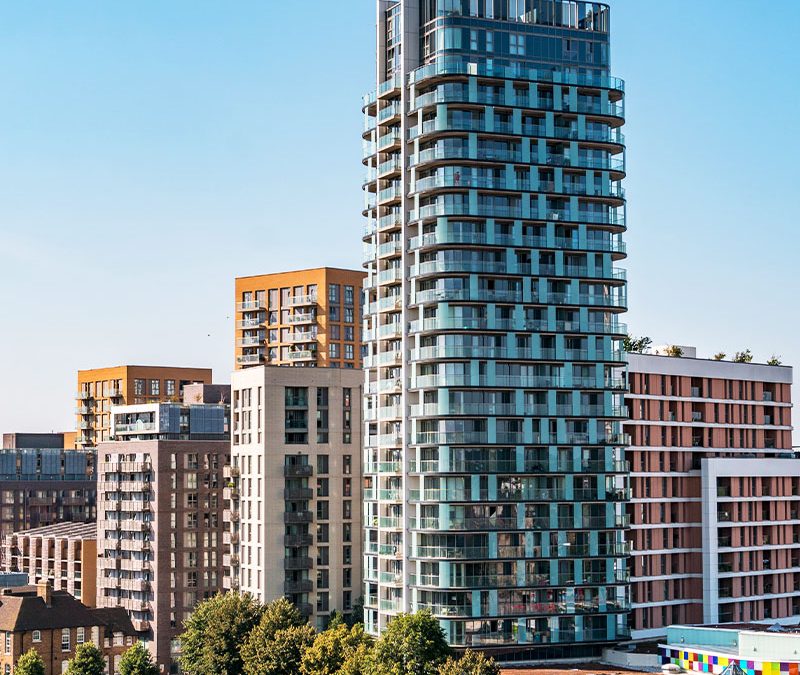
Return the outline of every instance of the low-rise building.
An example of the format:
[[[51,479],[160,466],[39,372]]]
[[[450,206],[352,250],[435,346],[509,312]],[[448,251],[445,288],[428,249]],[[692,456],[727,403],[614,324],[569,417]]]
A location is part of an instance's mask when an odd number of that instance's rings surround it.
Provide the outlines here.
[[[742,623],[737,624],[703,625],[690,626],[682,625],[669,626],[666,630],[666,639],[659,647],[659,654],[666,673],[671,665],[678,672],[698,672],[720,674],[727,669],[727,673],[749,675],[796,675],[800,670],[800,626],[781,626],[777,624],[764,624]]]
[[[0,591],[0,631],[4,636],[4,649],[0,650],[0,672],[5,674],[12,673],[20,656],[32,648],[38,652],[44,662],[46,675],[57,675],[65,672],[68,661],[74,657],[77,646],[90,640],[100,648],[108,664],[108,672],[113,675],[118,672],[118,664],[122,653],[132,645],[137,638],[131,622],[124,610],[101,610],[89,608],[65,591],[54,590],[48,581],[44,581],[33,587],[5,588]]]
[[[227,431],[228,410],[226,404],[173,404],[187,410],[199,409],[198,414],[186,414],[186,425],[174,439],[120,440],[101,443],[98,447],[98,502],[97,547],[98,552],[97,601],[99,607],[124,607],[130,614],[134,626],[164,672],[177,672],[178,638],[185,621],[198,602],[212,596],[223,588],[223,556],[226,550],[223,491],[223,469],[230,461],[230,440]],[[140,414],[139,405],[114,407],[114,419]]]
[[[629,392],[626,399],[630,416],[626,429],[632,441],[626,453],[630,465],[632,496],[628,508],[630,520],[632,611],[631,616],[632,638],[644,639],[662,636],[670,624],[766,621],[800,616],[800,459],[796,459],[791,446],[791,367],[695,358],[692,347],[663,351],[684,356],[629,354]]]
[[[7,572],[25,573],[32,584],[48,580],[56,591],[64,590],[89,607],[96,607],[96,574],[97,564],[96,523],[70,523],[66,522],[14,533],[5,538],[3,568]]]
[[[29,448],[4,448],[0,450],[0,538],[14,532],[61,522],[91,522],[95,520],[96,484],[93,474],[94,455],[91,451],[70,449],[59,447]]]
[[[361,371],[335,368],[294,368],[263,366],[235,371],[232,376],[232,464],[228,473],[227,496],[230,500],[231,550],[228,560],[231,586],[250,593],[265,603],[286,595],[317,627],[324,627],[334,609],[347,614],[361,591],[361,406]]]

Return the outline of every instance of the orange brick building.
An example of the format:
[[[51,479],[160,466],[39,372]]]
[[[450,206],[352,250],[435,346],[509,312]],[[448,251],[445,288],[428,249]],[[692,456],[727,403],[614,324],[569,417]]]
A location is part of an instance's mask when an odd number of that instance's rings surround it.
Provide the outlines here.
[[[235,284],[236,333],[235,350],[236,369],[262,364],[319,367],[361,368],[360,344],[361,288],[365,273],[359,271],[324,267],[311,269],[237,278]]]
[[[167,401],[179,401],[183,386],[192,383],[211,384],[212,370],[205,368],[193,368],[128,365],[78,371],[77,396],[77,425],[78,433],[76,442],[79,447],[93,447],[100,442],[109,440],[111,424],[111,405],[147,403]]]

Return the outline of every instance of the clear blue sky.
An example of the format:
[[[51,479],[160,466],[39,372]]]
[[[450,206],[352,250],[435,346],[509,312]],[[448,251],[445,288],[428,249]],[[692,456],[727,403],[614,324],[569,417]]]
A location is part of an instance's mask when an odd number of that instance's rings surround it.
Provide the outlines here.
[[[361,260],[360,96],[373,82],[374,2],[154,1],[120,2],[31,0],[0,5],[0,431],[72,429],[76,369],[128,363],[212,366],[218,381],[228,381],[232,360],[234,276],[320,265],[359,267]],[[627,320],[634,333],[651,335],[655,341],[696,345],[702,355],[751,347],[758,361],[779,353],[787,364],[800,365],[797,268],[800,249],[796,208],[800,53],[797,43],[800,1],[757,3],[741,0],[612,0],[613,72],[627,81],[627,105],[630,311]]]

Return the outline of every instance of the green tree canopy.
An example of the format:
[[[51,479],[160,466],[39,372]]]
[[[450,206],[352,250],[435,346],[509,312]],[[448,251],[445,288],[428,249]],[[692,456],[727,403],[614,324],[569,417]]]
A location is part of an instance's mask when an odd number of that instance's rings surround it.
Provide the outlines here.
[[[304,653],[313,643],[316,635],[314,629],[308,624],[277,629],[273,632],[269,622],[261,622],[250,634],[242,647],[243,674],[248,675],[295,675],[299,674]]]
[[[670,345],[665,351],[665,355],[673,357],[682,357],[684,354],[682,348],[676,345]]]
[[[372,639],[365,634],[362,624],[357,624],[351,628],[339,622],[317,635],[312,645],[306,651],[302,659],[300,671],[303,675],[334,675],[340,673],[344,665],[356,652],[362,644],[368,648],[372,645]]]
[[[106,666],[104,656],[98,647],[93,642],[84,642],[77,647],[75,657],[69,661],[66,675],[103,675]]]
[[[643,353],[649,348],[652,343],[652,338],[645,336],[637,338],[629,334],[623,339],[623,349],[629,353]]]
[[[142,642],[138,642],[125,651],[120,660],[118,668],[119,675],[159,675],[159,668],[155,665],[149,652]]]
[[[767,365],[773,366],[777,366],[781,365],[781,363],[780,356],[772,355],[768,361],[767,360]]]
[[[376,643],[373,652],[373,661],[370,671],[375,675],[436,675],[439,668],[452,653],[445,639],[444,633],[438,622],[429,611],[422,611],[414,614],[400,614],[392,620]]]
[[[445,663],[439,668],[438,675],[500,675],[500,669],[494,659],[479,652],[467,649],[461,658],[449,657]]]
[[[199,603],[185,624],[185,630],[181,637],[181,663],[183,670],[194,675],[240,675],[242,668],[241,647],[248,635],[259,622],[264,612],[264,607],[248,594],[230,593],[220,593],[206,601]]]
[[[753,356],[750,349],[746,349],[740,352],[736,352],[733,361],[739,363],[749,363],[753,361]]]
[[[719,352],[714,355],[713,359],[719,361],[724,360],[726,356],[726,352]]]
[[[21,656],[18,660],[14,670],[15,675],[45,675],[46,671],[44,662],[39,654],[35,649],[31,648]]]

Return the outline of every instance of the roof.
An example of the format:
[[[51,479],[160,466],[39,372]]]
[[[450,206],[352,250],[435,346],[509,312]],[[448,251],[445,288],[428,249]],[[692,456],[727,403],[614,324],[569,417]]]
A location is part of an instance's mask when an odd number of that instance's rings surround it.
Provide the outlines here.
[[[51,604],[49,608],[38,594],[35,585],[20,588],[4,589],[0,595],[0,630],[15,632],[80,627],[105,626],[107,630],[122,631],[131,634],[136,634],[124,608],[117,608],[100,610],[88,608],[66,591],[51,590]]]
[[[48,538],[52,537],[66,539],[96,539],[97,527],[95,522],[86,523],[74,522],[63,522],[36,528],[14,532],[11,536],[39,537]]]

